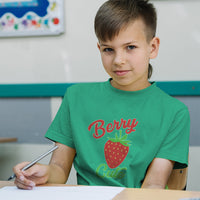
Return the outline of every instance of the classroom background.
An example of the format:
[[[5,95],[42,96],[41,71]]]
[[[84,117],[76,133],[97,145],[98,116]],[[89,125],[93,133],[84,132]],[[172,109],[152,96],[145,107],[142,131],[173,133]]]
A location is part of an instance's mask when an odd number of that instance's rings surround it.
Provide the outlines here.
[[[104,81],[108,79],[108,75],[104,72],[97,47],[97,40],[94,33],[93,27],[93,23],[96,12],[104,0],[88,0],[80,1],[64,0],[64,33],[59,35],[49,36],[13,37],[8,37],[0,38],[0,85],[7,84],[47,84],[87,82],[96,81]],[[198,86],[200,78],[200,25],[199,21],[200,17],[199,11],[200,5],[200,1],[196,0],[152,0],[158,12],[158,26],[157,35],[160,37],[161,43],[159,55],[156,59],[151,61],[154,69],[151,81],[180,82],[187,84],[188,81],[193,82]],[[58,109],[61,102],[62,98],[58,97],[46,98],[42,97],[38,98],[34,97],[32,98],[0,98],[0,137],[17,137],[18,141],[14,143],[4,143],[0,144],[0,180],[6,180],[12,173],[12,167],[19,162],[32,160],[49,149],[54,144],[43,137]],[[187,94],[187,90],[185,96],[174,96],[185,103],[189,108],[191,116],[191,132],[190,143],[189,166],[187,186],[187,190],[200,190],[199,178],[200,160],[200,131],[199,127],[200,111],[200,91],[193,96]],[[68,183],[71,184],[76,184],[75,171],[73,167]],[[50,156],[40,162],[43,163],[48,163]]]

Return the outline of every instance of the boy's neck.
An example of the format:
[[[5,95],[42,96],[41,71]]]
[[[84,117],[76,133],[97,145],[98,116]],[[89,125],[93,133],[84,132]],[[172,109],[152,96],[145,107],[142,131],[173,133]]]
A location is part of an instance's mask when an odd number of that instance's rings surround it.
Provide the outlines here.
[[[111,78],[110,80],[110,84],[115,88],[120,90],[129,91],[138,91],[146,88],[150,86],[151,84],[148,80],[142,84],[135,84],[123,86],[118,84]]]

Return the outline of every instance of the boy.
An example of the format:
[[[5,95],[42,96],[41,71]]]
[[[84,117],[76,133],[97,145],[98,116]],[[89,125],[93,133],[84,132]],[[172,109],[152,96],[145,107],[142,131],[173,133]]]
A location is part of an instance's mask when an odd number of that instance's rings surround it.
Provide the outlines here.
[[[17,165],[14,170],[17,177],[15,183],[20,188],[31,189],[36,185],[48,182],[55,183],[66,183],[73,162],[77,173],[78,185],[104,185],[142,188],[165,188],[169,177],[173,168],[183,168],[187,166],[189,142],[189,115],[188,110],[184,104],[166,94],[149,81],[152,71],[149,61],[157,56],[160,42],[159,38],[155,36],[156,30],[156,11],[152,4],[145,0],[108,0],[99,9],[95,18],[95,30],[98,40],[98,44],[104,68],[111,78],[107,82],[95,83],[85,83],[73,85],[67,91],[57,115],[46,133],[46,137],[56,142],[59,148],[53,153],[49,166],[38,164],[23,172],[21,170],[26,162]]]

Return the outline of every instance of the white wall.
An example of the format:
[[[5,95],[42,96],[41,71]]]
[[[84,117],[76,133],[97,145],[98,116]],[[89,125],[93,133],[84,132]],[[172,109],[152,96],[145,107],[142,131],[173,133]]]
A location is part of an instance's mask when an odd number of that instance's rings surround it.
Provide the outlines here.
[[[200,5],[200,0],[164,0],[162,1],[154,1],[158,12],[158,29],[157,33],[161,40],[160,52],[158,58],[153,61],[154,70],[153,77],[156,80],[184,80],[182,81],[191,80],[200,80],[200,60],[199,56],[200,50],[200,25],[199,21],[200,17],[199,11]]]

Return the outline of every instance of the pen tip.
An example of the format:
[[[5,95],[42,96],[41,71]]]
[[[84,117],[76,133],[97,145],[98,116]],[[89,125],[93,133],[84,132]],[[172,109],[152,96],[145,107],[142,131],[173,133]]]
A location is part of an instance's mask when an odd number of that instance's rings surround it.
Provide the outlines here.
[[[8,178],[8,182],[9,181],[16,177],[15,174],[11,176]]]

